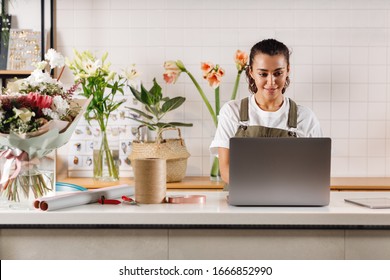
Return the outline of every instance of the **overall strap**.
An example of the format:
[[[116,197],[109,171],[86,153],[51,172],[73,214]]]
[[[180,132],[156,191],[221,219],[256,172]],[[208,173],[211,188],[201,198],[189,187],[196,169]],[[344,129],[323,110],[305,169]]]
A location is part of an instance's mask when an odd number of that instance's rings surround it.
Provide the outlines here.
[[[289,127],[296,128],[297,126],[297,106],[296,104],[293,100],[289,98],[290,104],[288,119],[288,125]]]
[[[243,122],[248,121],[249,119],[248,113],[249,105],[249,98],[247,97],[241,100],[240,113],[240,121]]]
[[[297,106],[295,102],[291,99],[289,99],[290,103],[289,113],[288,118],[288,126],[294,128],[298,127],[297,126]],[[247,97],[241,100],[240,113],[240,121],[244,122],[249,120],[248,111],[249,113],[249,98]]]

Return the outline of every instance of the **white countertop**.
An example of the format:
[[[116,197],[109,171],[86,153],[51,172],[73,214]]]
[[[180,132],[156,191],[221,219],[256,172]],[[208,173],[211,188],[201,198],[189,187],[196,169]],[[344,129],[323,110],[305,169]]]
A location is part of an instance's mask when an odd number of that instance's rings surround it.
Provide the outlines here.
[[[48,212],[37,210],[14,210],[0,207],[0,227],[31,225],[40,226],[64,226],[69,225],[91,226],[96,225],[111,226],[138,226],[142,225],[155,226],[213,226],[299,226],[303,225],[310,226],[390,226],[390,209],[371,209],[343,202],[345,198],[390,197],[390,192],[331,192],[331,201],[329,206],[325,207],[237,207],[228,205],[226,200],[227,192],[168,192],[167,195],[200,194],[206,195],[207,199],[206,204],[159,204],[134,206],[125,204],[113,205],[90,204]]]

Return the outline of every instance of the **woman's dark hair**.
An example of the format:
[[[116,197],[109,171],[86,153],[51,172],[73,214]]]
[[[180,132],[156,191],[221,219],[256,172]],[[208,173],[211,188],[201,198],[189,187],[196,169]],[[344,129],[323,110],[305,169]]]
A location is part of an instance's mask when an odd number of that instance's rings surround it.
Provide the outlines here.
[[[250,72],[252,68],[253,61],[255,56],[260,53],[266,54],[271,56],[278,55],[282,54],[285,58],[287,63],[287,67],[291,66],[289,60],[290,56],[290,52],[286,45],[274,39],[265,39],[255,44],[251,49],[249,60],[249,65],[246,69],[246,76],[248,81],[250,93],[251,91],[254,95],[258,90],[255,83],[255,80],[251,77]],[[287,76],[285,85],[283,89],[282,88],[282,93],[284,93],[289,85],[290,81],[289,77]]]

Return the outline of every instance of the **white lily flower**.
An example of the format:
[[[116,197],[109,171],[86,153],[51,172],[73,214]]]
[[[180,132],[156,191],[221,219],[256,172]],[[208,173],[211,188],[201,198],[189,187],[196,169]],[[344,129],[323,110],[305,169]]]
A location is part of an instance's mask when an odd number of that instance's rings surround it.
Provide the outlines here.
[[[85,72],[87,74],[90,76],[91,76],[95,75],[98,69],[101,68],[102,65],[100,60],[93,61],[89,59],[82,61],[82,68]]]
[[[133,80],[139,76],[140,74],[135,67],[135,65],[131,65],[133,66],[126,68],[123,72],[123,73],[127,80]]]
[[[13,108],[14,114],[15,112],[15,117],[19,118],[25,123],[29,122],[34,115],[35,117],[35,113],[33,112],[32,112],[26,108],[16,109],[18,108]]]

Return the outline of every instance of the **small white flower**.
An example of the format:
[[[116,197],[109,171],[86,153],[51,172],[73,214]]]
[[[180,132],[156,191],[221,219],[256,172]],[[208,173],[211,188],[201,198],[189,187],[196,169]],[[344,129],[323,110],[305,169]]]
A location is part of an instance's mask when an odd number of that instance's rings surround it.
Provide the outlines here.
[[[53,48],[49,49],[45,55],[45,59],[48,60],[49,60],[49,62],[51,69],[58,67],[63,67],[65,64],[65,60],[63,56],[59,53],[54,50]]]
[[[69,105],[67,101],[65,100],[60,96],[55,96],[53,99],[52,108],[53,108],[55,112],[57,112],[60,117],[65,116],[67,112],[68,108],[69,110]]]
[[[42,70],[43,70],[45,69],[48,63],[46,61],[42,61],[40,62],[31,64],[37,69]]]
[[[54,120],[58,120],[59,118],[59,117],[58,113],[53,111],[52,109],[48,108],[44,108],[43,107],[42,112],[44,115],[49,117],[53,119]]]
[[[19,90],[23,87],[22,85],[24,81],[25,80],[19,79],[17,80],[8,82],[7,85],[7,90],[6,88],[7,93],[18,92],[19,92]]]
[[[37,69],[35,70],[34,70],[28,78],[26,78],[27,83],[33,86],[37,86],[44,82],[51,82],[52,79],[49,74],[41,71],[42,70]]]

